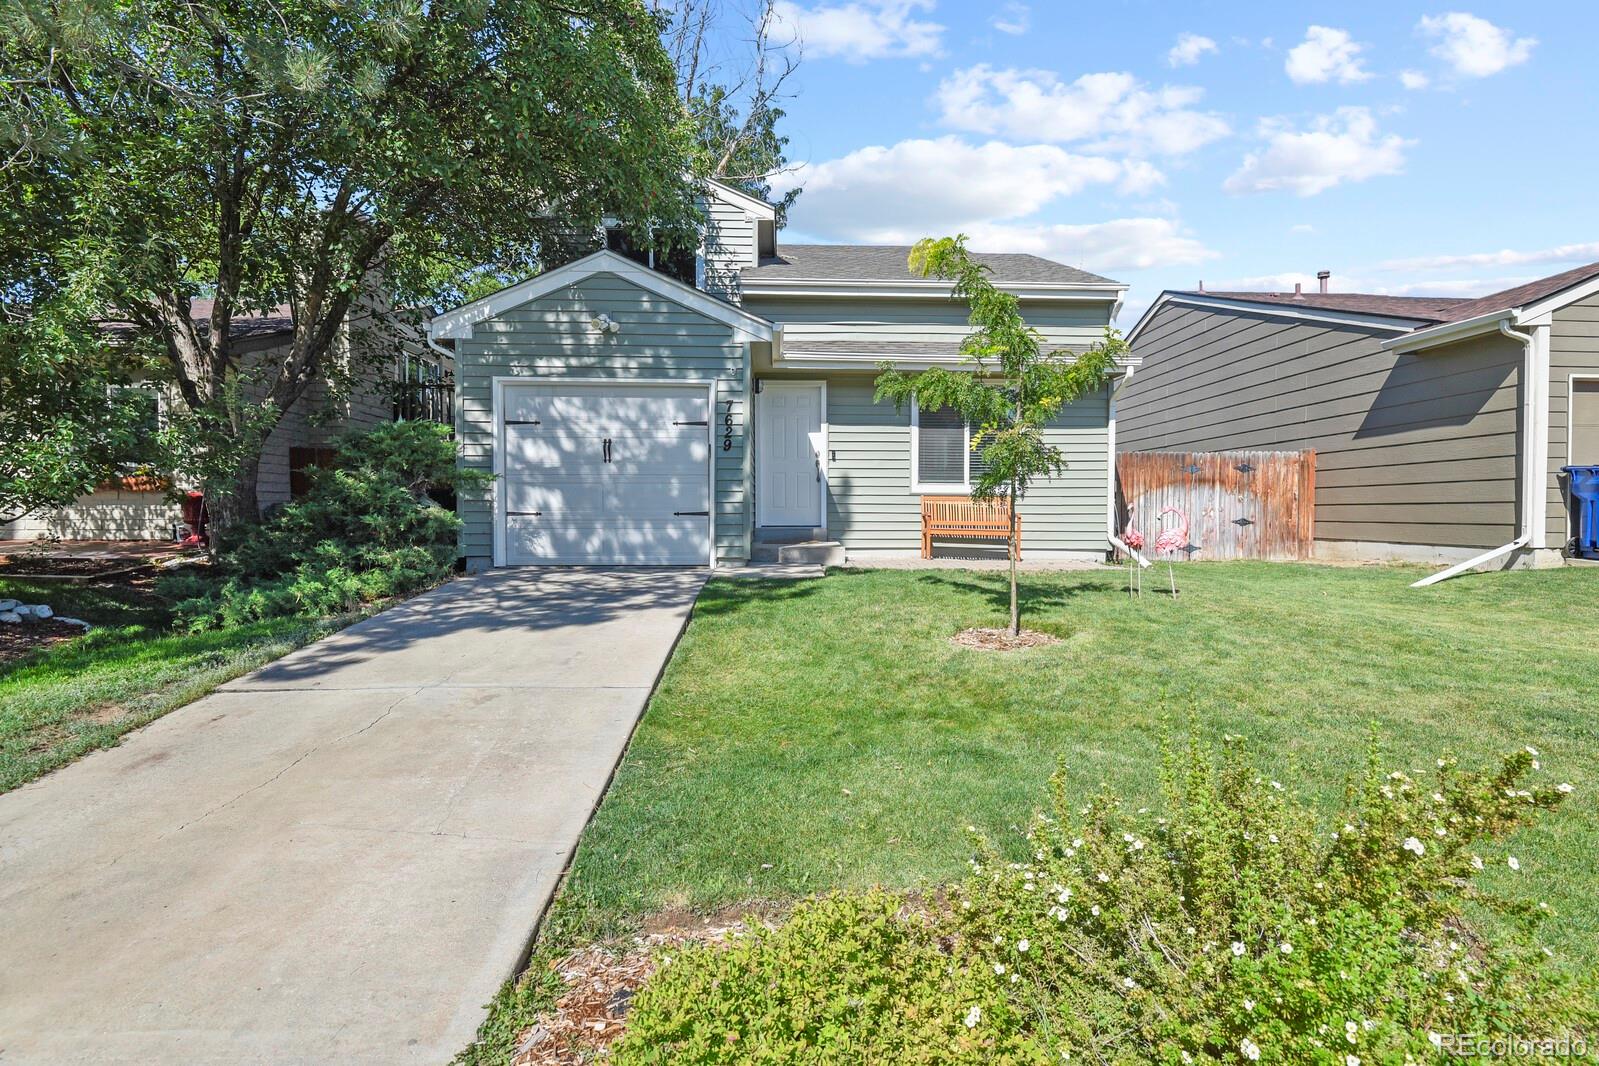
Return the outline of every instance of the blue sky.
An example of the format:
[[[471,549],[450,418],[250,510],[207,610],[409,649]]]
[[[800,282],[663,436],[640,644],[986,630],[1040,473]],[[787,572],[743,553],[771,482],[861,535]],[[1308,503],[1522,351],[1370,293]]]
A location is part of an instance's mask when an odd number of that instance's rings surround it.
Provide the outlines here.
[[[908,242],[923,235],[968,231],[979,249],[1035,252],[1131,283],[1124,330],[1162,288],[1288,288],[1329,268],[1334,291],[1478,295],[1599,258],[1599,3],[1364,3],[1278,4],[902,0],[779,0],[778,12],[801,39],[804,53],[785,125],[799,169],[789,178],[806,186],[783,238],[794,241]]]

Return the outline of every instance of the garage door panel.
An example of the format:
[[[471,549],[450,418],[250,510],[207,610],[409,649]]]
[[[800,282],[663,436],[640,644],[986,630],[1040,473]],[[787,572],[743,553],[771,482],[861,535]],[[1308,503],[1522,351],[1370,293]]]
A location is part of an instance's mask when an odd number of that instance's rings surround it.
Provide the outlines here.
[[[510,564],[704,565],[710,553],[708,399],[702,388],[629,386],[624,383],[584,386],[539,383],[505,388],[504,465],[505,561]]]
[[[614,517],[631,515],[643,518],[674,517],[677,511],[708,511],[709,488],[703,478],[651,478],[630,480],[625,494],[614,493],[602,478],[558,478],[534,480],[506,480],[505,485],[507,512],[539,512],[552,520],[568,517]]]
[[[511,516],[507,521],[507,562],[513,565],[532,563],[632,565],[702,565],[706,559],[705,519],[685,518],[654,520],[623,518],[585,520],[575,519],[553,524],[540,519]]]

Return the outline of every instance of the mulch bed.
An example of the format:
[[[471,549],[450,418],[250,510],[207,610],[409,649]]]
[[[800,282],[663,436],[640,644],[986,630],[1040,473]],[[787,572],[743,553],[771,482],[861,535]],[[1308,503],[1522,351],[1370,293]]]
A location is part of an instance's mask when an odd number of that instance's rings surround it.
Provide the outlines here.
[[[62,623],[53,618],[33,623],[0,624],[0,665],[6,664],[42,648],[83,635],[85,630],[79,626]]]
[[[89,578],[137,571],[149,565],[147,561],[134,558],[96,558],[45,556],[13,556],[0,563],[0,577],[13,576],[75,578]]]
[[[993,651],[1012,651],[1061,643],[1060,638],[1041,632],[1023,629],[1018,636],[1012,636],[1007,628],[968,628],[956,634],[951,640],[958,646]]]

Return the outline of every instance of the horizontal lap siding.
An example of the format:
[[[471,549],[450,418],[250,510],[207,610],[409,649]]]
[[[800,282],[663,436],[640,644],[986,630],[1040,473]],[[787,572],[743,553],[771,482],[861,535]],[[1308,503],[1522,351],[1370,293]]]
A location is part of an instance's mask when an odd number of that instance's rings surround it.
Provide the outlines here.
[[[909,408],[897,411],[892,403],[873,403],[873,377],[857,374],[828,377],[828,447],[832,455],[829,465],[828,522],[830,535],[852,550],[918,550],[920,546],[920,495],[911,493]],[[1068,467],[1060,477],[1036,484],[1022,504],[1024,547],[1036,550],[1096,551],[1105,548],[1108,396],[1102,392],[1070,406],[1047,431],[1047,438],[1066,452]]]
[[[1548,547],[1561,548],[1572,534],[1568,529],[1569,516],[1558,476],[1561,467],[1568,464],[1568,420],[1569,390],[1572,376],[1599,376],[1599,296],[1593,296],[1560,309],[1553,314],[1550,338],[1550,408],[1548,501],[1547,511]]]
[[[1144,362],[1118,398],[1118,448],[1123,451],[1172,450],[1314,449],[1317,453],[1316,538],[1384,543],[1489,547],[1506,541],[1516,528],[1520,346],[1500,337],[1472,340],[1422,353],[1397,355],[1379,346],[1392,332],[1170,304],[1138,335],[1134,351]]]
[[[488,471],[493,469],[494,414],[492,381],[497,377],[526,377],[532,380],[649,378],[717,381],[717,403],[711,415],[715,469],[716,552],[719,561],[742,561],[749,555],[745,464],[747,346],[734,340],[729,327],[675,302],[637,288],[614,274],[600,274],[475,326],[471,340],[459,341],[456,369],[459,436],[462,466]],[[462,553],[470,559],[486,559],[492,555],[493,507],[490,492],[462,493],[458,510],[463,520]],[[621,326],[614,334],[597,335],[588,324],[600,312],[608,315]],[[723,420],[729,409],[725,401],[731,401],[733,421],[730,450],[722,450]]]
[[[921,341],[956,344],[971,332],[966,304],[952,299],[804,299],[748,295],[741,306],[783,327],[785,346],[798,348],[808,341]],[[1111,303],[1045,304],[1023,300],[1022,309],[1027,322],[1044,335],[1046,344],[1079,349],[1102,338]]]
[[[703,205],[706,212],[706,226],[702,256],[704,264],[704,290],[712,294],[737,303],[740,293],[740,271],[755,264],[756,224],[742,208],[715,198],[714,194]]]

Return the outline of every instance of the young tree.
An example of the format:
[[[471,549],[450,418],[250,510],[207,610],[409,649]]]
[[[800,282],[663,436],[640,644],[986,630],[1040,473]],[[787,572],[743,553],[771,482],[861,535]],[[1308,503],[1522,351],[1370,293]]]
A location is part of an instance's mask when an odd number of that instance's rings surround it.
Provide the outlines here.
[[[465,0],[461,2],[262,0],[0,0],[0,200],[45,188],[35,237],[60,254],[45,288],[63,288],[91,275],[99,316],[129,320],[133,337],[158,347],[197,434],[198,468],[221,470],[210,510],[221,527],[254,517],[259,438],[315,386],[353,380],[352,358],[382,359],[393,351],[349,337],[352,311],[381,333],[390,309],[448,302],[485,267],[517,277],[589,246],[602,219],[617,218],[664,243],[693,243],[692,141],[657,18],[641,0]],[[282,356],[266,360],[249,343],[247,317],[287,307],[294,333]],[[39,302],[8,276],[0,284],[20,305]],[[200,296],[214,300],[200,321],[192,304]]]
[[[902,405],[913,398],[923,410],[955,409],[973,428],[970,447],[981,455],[983,468],[971,488],[974,499],[991,499],[1003,495],[1018,503],[1034,480],[1058,475],[1067,465],[1063,451],[1045,439],[1044,427],[1069,403],[1104,386],[1128,347],[1116,331],[1107,327],[1104,338],[1080,353],[1042,351],[1043,336],[1024,322],[1017,297],[998,288],[988,277],[989,269],[967,252],[965,235],[918,241],[908,257],[911,272],[953,281],[953,295],[969,302],[972,331],[960,344],[966,367],[959,369],[934,368],[916,373],[898,370],[886,361],[876,381],[876,398]],[[1021,633],[1015,552],[1010,563],[1010,634]],[[1011,538],[1015,537],[1015,510],[1012,506]]]

